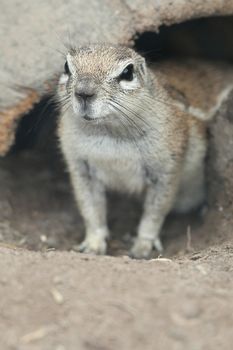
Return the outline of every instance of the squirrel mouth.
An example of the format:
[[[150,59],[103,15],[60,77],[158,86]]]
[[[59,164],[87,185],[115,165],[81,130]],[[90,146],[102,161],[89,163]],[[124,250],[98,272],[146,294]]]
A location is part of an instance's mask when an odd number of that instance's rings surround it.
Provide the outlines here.
[[[99,118],[90,117],[89,115],[85,114],[84,116],[83,114],[83,119],[87,120],[85,121],[94,122],[99,122],[107,119],[105,118],[107,117],[97,117]]]
[[[88,121],[92,121],[95,119],[88,116],[89,115],[84,115],[83,118]]]
[[[94,123],[97,123],[106,122],[108,118],[107,116],[99,117],[91,117],[87,114],[83,114],[85,115],[82,115],[82,118],[86,121],[92,123],[90,122]]]

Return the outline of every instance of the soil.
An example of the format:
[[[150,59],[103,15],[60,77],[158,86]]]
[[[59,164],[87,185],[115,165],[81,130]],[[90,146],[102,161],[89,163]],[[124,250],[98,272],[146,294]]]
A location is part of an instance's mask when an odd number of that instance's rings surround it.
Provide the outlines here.
[[[121,197],[114,194],[109,196],[109,224],[112,234],[109,244],[109,256],[97,257],[78,253],[76,249],[83,236],[83,225],[74,202],[67,173],[58,151],[52,153],[45,149],[38,151],[24,151],[13,153],[0,162],[0,268],[0,349],[9,350],[40,349],[47,350],[62,350],[161,349],[184,350],[232,349],[233,335],[232,331],[233,319],[233,248],[232,229],[233,221],[231,208],[212,202],[208,210],[184,216],[169,216],[163,230],[163,241],[165,248],[165,255],[161,257],[154,256],[152,260],[132,260],[127,256],[128,250],[132,243],[141,209],[139,200]]]

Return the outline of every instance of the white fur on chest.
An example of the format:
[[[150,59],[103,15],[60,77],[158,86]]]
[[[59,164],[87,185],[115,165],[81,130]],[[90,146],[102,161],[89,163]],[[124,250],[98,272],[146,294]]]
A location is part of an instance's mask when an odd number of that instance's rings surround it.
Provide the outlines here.
[[[95,174],[108,188],[120,191],[135,192],[141,192],[143,189],[145,181],[145,176],[141,158],[138,148],[132,143],[127,141],[117,140],[105,135],[104,137],[98,136],[80,136],[77,147],[79,153],[82,158],[87,160],[91,169]]]

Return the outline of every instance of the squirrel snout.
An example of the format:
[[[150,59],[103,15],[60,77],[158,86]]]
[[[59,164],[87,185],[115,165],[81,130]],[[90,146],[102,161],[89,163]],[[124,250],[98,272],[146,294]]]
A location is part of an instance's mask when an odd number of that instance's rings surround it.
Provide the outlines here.
[[[86,104],[87,103],[94,99],[96,96],[96,88],[92,81],[84,80],[80,80],[75,89],[75,97],[79,100]]]
[[[93,101],[95,97],[95,93],[93,91],[89,90],[77,90],[79,91],[75,91],[75,96],[76,98],[79,102],[80,107],[82,111],[82,114],[86,115],[90,110],[91,106],[90,106],[92,101]]]
[[[81,80],[76,86],[75,88],[74,95],[78,102],[80,114],[84,119],[89,120],[91,119],[93,105],[97,95],[97,93],[95,85],[90,81],[85,81]]]

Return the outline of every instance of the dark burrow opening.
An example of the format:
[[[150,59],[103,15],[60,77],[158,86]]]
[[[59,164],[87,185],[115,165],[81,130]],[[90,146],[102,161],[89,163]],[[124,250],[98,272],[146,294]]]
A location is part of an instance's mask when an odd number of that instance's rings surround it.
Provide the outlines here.
[[[22,118],[17,130],[15,144],[8,156],[1,161],[2,166],[0,175],[1,179],[0,183],[2,196],[0,200],[1,241],[37,250],[50,249],[74,249],[83,236],[83,225],[74,202],[66,168],[60,152],[55,131],[59,112],[52,101],[51,96],[44,96],[38,104],[26,115]],[[233,17],[215,17],[198,19],[168,27],[161,26],[159,33],[151,32],[137,33],[134,38],[134,48],[148,59],[148,63],[173,57],[197,57],[214,60],[222,60],[233,62],[233,47],[231,43],[233,31]],[[110,195],[109,224],[113,234],[110,244],[110,254],[126,254],[131,242],[131,234],[135,234],[141,211],[140,201],[116,195]],[[185,251],[188,247],[190,230],[196,232],[193,241],[197,249],[207,245],[212,241],[204,232],[203,220],[196,213],[184,216],[169,217],[163,230],[166,251],[169,256],[181,251]]]
[[[134,38],[134,49],[152,62],[176,57],[181,58],[192,57],[211,60],[223,60],[233,63],[233,47],[232,43],[233,25],[233,16],[224,16],[222,17],[217,17],[203,18],[192,20],[182,23],[173,25],[169,27],[164,25],[160,27],[159,34],[151,31],[136,34]]]

